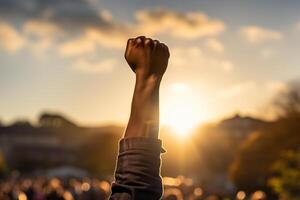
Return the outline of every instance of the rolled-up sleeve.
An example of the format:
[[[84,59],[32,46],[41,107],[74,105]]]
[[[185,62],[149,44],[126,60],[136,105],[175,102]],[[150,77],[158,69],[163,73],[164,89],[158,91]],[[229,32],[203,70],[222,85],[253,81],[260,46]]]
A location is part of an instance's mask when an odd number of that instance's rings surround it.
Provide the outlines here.
[[[163,151],[161,141],[157,139],[147,138],[142,138],[125,138],[120,141],[119,148],[119,152],[115,174],[115,181],[112,185],[112,193],[110,199],[113,200],[156,200],[160,199],[163,191],[162,187],[162,183],[160,175],[160,166],[161,162],[160,155]]]

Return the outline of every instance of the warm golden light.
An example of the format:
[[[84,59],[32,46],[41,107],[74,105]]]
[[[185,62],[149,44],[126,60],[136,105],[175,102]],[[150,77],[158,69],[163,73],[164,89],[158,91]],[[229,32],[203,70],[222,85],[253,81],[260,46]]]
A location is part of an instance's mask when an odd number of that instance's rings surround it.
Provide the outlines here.
[[[191,134],[193,128],[194,128],[200,123],[204,120],[203,113],[198,110],[200,110],[201,102],[198,101],[193,91],[190,86],[184,83],[176,83],[171,85],[168,89],[166,99],[163,103],[161,114],[161,118],[162,124],[170,127],[177,135],[181,137],[185,137]]]
[[[91,190],[90,189],[90,184],[86,182],[85,182],[81,185],[81,189],[86,192],[87,191]]]
[[[27,200],[27,197],[25,193],[21,192],[18,196],[18,200]]]
[[[244,200],[246,197],[246,193],[243,191],[239,191],[236,195],[236,199],[239,200]]]
[[[175,132],[177,134],[180,136],[184,136],[190,133],[192,128],[195,126],[197,122],[193,115],[193,112],[191,108],[184,107],[184,105],[175,105],[174,108],[174,110],[170,110],[168,113],[167,119],[165,119],[165,121],[166,125],[170,126]]]

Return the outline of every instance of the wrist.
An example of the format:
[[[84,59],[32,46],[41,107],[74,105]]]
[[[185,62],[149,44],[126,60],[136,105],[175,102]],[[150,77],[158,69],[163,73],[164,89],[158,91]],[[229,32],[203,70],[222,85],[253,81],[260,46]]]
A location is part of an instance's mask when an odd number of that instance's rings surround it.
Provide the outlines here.
[[[162,76],[155,75],[145,76],[138,74],[136,74],[136,85],[137,89],[148,89],[146,90],[153,89],[157,89],[159,88],[162,77]]]

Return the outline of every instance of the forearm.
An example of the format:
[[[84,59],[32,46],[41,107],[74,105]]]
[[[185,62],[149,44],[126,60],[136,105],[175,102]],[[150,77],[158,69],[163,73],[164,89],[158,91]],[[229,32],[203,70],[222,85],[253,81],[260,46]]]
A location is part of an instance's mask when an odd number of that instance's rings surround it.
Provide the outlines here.
[[[160,163],[161,165],[160,155],[162,150],[161,146],[161,142],[158,138],[159,128],[159,90],[161,79],[166,69],[169,56],[168,48],[163,44],[158,41],[143,37],[128,40],[125,54],[125,58],[129,65],[136,75],[136,82],[132,101],[130,118],[125,133],[124,138],[120,141],[119,152],[115,174],[115,181],[112,186],[112,194],[110,199],[115,200],[159,200],[162,194],[162,181],[160,175]]]
[[[135,88],[132,102],[130,118],[125,133],[125,138],[130,137],[141,137],[158,138],[159,128],[159,90],[161,78],[154,76],[145,78],[138,75],[137,74]]]

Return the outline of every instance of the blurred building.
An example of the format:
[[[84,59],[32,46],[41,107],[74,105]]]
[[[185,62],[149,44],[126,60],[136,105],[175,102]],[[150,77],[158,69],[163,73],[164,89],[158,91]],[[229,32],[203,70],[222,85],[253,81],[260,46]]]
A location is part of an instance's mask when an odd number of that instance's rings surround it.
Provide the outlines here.
[[[101,136],[112,133],[122,133],[122,129],[118,127],[87,128],[78,126],[74,123],[64,117],[59,115],[43,114],[39,119],[38,125],[34,126],[25,121],[20,121],[8,126],[0,126],[0,149],[3,153],[8,166],[12,169],[32,170],[41,168],[56,167],[62,165],[73,165],[81,162],[81,150],[96,138],[100,145],[101,142]]]
[[[247,135],[257,130],[261,127],[265,125],[267,122],[262,120],[251,117],[245,116],[246,117],[241,116],[238,114],[237,114],[232,117],[227,119],[222,120],[218,125],[218,128],[226,130],[226,132],[237,137],[243,138],[249,136]]]

